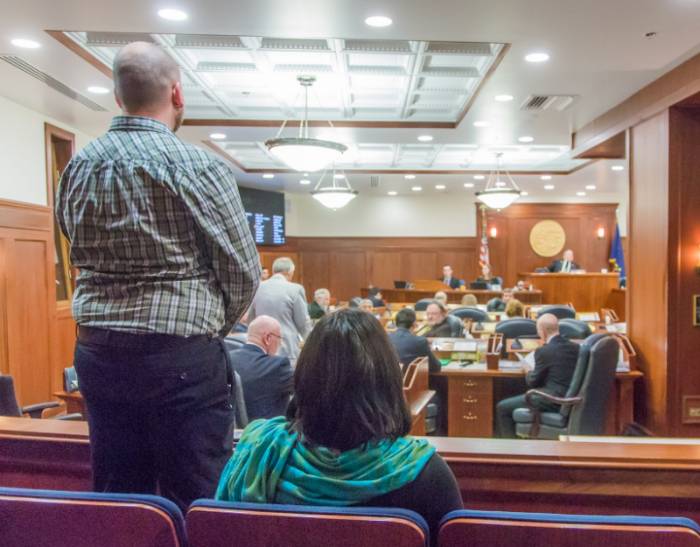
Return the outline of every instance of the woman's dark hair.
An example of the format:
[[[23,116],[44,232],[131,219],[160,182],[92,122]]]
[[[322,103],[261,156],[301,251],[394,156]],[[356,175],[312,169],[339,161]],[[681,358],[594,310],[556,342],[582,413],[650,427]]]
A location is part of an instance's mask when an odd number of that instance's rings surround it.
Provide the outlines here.
[[[409,308],[403,308],[396,314],[395,323],[397,327],[401,327],[403,328],[410,329],[416,321],[416,314],[414,310]]]
[[[326,447],[343,451],[358,447],[366,442],[397,438],[407,435],[411,426],[410,414],[403,395],[401,370],[398,357],[379,321],[370,314],[357,310],[346,309],[324,316],[315,326],[305,343],[297,362],[294,381],[295,394],[287,412],[287,417],[306,440]]]

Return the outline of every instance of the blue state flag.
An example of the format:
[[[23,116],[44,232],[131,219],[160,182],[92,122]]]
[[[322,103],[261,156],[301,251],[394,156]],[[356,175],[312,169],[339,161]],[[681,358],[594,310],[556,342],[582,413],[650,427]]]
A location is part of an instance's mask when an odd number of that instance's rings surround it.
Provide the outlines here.
[[[619,273],[619,278],[620,286],[622,287],[626,286],[626,274],[623,249],[620,234],[619,225],[616,224],[615,234],[612,242],[609,261],[611,271]]]

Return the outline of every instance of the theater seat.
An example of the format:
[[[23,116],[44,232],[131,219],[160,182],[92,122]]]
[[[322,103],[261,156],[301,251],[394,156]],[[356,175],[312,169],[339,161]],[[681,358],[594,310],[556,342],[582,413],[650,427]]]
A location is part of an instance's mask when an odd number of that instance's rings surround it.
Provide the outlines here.
[[[178,547],[186,545],[183,515],[175,504],[158,496],[127,494],[112,494],[5,488],[0,488],[0,546],[7,547]]]
[[[253,547],[285,546],[290,547],[380,547],[425,547],[428,542],[429,534],[427,525],[423,518],[414,512],[402,509],[380,508],[318,507],[287,505],[240,503],[198,500],[192,504],[185,518],[190,547],[230,547],[234,545]]]
[[[700,547],[700,528],[696,522],[686,518],[618,516],[570,515],[538,513],[519,513],[460,510],[451,512],[443,518],[439,532],[438,543],[439,547],[475,547],[479,546],[500,547],[545,546],[586,547],[607,545],[617,547]]]

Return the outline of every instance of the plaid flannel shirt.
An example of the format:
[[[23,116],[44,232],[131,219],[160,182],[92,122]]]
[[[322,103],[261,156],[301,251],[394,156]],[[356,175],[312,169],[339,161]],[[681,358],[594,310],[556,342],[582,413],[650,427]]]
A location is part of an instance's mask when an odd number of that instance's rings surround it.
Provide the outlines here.
[[[78,324],[120,331],[162,333],[180,336],[226,334],[247,308],[259,283],[260,265],[232,171],[222,160],[196,147],[182,142],[164,124],[149,118],[133,116],[116,116],[107,134],[92,142],[71,160],[61,178],[56,201],[56,214],[59,225],[71,244],[71,262],[79,269],[73,301],[73,316]]]

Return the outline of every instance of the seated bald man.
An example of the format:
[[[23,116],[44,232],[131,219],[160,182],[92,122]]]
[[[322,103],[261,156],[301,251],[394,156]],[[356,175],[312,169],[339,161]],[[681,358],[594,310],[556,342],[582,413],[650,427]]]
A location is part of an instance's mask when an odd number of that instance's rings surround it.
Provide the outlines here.
[[[294,373],[288,358],[275,355],[280,346],[281,336],[280,322],[269,316],[262,315],[253,320],[248,327],[247,343],[241,348],[230,352],[229,357],[236,372],[240,375],[247,412],[249,420],[279,416],[285,414],[293,386]]]
[[[537,320],[537,332],[545,344],[535,351],[535,367],[526,374],[526,381],[528,388],[537,388],[542,391],[558,397],[564,397],[570,385],[578,359],[579,345],[568,340],[559,334],[559,325],[557,317],[551,314],[544,314]],[[496,408],[496,423],[498,436],[508,438],[515,438],[515,423],[512,416],[515,409],[527,407],[524,394],[499,401]],[[536,401],[537,407],[544,411],[557,411],[559,406],[542,400]]]

